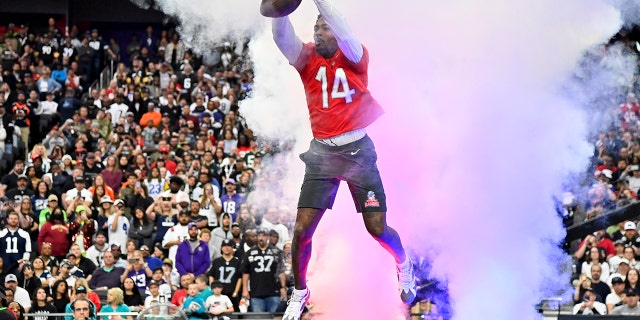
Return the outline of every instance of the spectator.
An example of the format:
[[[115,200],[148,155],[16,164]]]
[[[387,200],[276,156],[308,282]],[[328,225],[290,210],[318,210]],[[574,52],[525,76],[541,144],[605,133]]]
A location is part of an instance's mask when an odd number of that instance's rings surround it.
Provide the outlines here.
[[[166,232],[162,241],[162,245],[164,248],[169,250],[168,258],[175,262],[176,252],[177,254],[178,245],[184,241],[186,241],[189,236],[188,233],[188,225],[190,222],[190,216],[188,211],[182,210],[178,215],[178,224],[173,226]]]
[[[282,252],[268,243],[268,237],[265,229],[258,231],[258,241],[256,246],[246,253],[243,259],[242,270],[243,274],[242,283],[243,297],[250,300],[250,307],[253,312],[275,312],[281,300],[286,300],[286,281],[284,273],[284,266]],[[269,268],[264,267],[266,262],[271,262]],[[249,280],[251,284],[251,290],[249,290]]]
[[[37,257],[33,259],[32,264],[34,271],[34,275],[40,279],[42,287],[48,289],[49,287],[49,279],[52,278],[51,272],[47,269],[46,270],[44,262],[41,257]]]
[[[90,301],[88,300],[77,300],[73,305],[73,318],[76,320],[87,320],[92,319],[88,316],[91,314],[90,311]]]
[[[605,302],[605,299],[610,292],[611,292],[610,287],[601,277],[602,269],[599,265],[591,265],[591,287],[596,295],[599,302]],[[628,280],[628,275],[627,278]]]
[[[112,244],[121,243],[126,243],[128,239],[128,231],[130,227],[130,223],[128,219],[124,216],[124,201],[119,199],[114,202],[115,211],[108,217],[107,224],[108,224],[109,240]]]
[[[149,293],[145,299],[144,306],[145,308],[149,308],[151,306],[155,303],[165,303],[167,297],[164,296],[160,294],[159,287],[159,283],[155,282],[156,281],[151,281],[148,286],[149,292]]]
[[[199,231],[197,223],[192,222],[187,225],[188,238],[186,241],[182,241],[178,246],[176,253],[176,259],[175,257],[177,271],[181,274],[190,273],[194,274],[196,277],[202,274],[205,274],[211,263],[208,245],[203,241],[198,239],[198,233]]]
[[[72,266],[75,266],[82,271],[83,274],[88,276],[92,274],[97,267],[91,259],[87,258],[83,255],[84,248],[83,248],[77,243],[71,244],[70,253],[66,256]],[[88,238],[91,239],[93,234]],[[88,241],[91,243],[91,240]]]
[[[136,250],[133,254],[132,258],[128,259],[126,268],[124,272],[121,277],[121,282],[124,282],[126,278],[131,278],[136,280],[136,285],[139,290],[143,292],[146,290],[148,281],[152,276],[152,271],[149,267],[145,262],[140,251]]]
[[[118,287],[113,287],[108,290],[107,297],[107,303],[101,308],[100,313],[126,313],[131,312],[129,308],[124,302],[124,295],[122,290]],[[113,319],[122,320],[133,320],[132,316],[125,316],[115,315],[113,316],[103,316],[102,319],[105,320]]]
[[[596,301],[596,295],[591,288],[587,288],[585,292],[582,296],[583,301],[575,305],[573,309],[573,314],[590,315],[596,314],[597,315],[607,315],[607,309],[605,304],[600,302]]]
[[[222,242],[227,239],[232,239],[233,237],[231,230],[231,215],[225,212],[220,216],[220,222],[221,226],[217,228],[213,229],[209,243],[209,249],[214,259],[220,257],[221,247]]]
[[[188,295],[185,300],[181,308],[187,315],[190,320],[195,320],[203,318],[204,314],[206,312],[205,303],[202,299],[197,296],[198,292],[197,285],[194,283],[188,285]]]
[[[171,303],[177,306],[181,307],[184,303],[185,300],[187,296],[187,290],[190,284],[194,283],[194,278],[192,274],[185,274],[180,276],[180,289],[174,292],[174,293],[171,299]]]
[[[52,290],[51,298],[52,296],[52,303],[56,309],[56,313],[63,313],[66,311],[66,307],[70,302],[69,291],[69,287],[68,283],[64,280],[58,280],[51,286]]]
[[[616,306],[621,305],[624,297],[625,288],[625,284],[621,277],[615,277],[611,280],[613,292],[606,296],[605,302],[607,307],[607,312],[610,313]]]
[[[93,245],[87,249],[86,254],[87,259],[94,263],[96,267],[100,267],[104,266],[102,259],[104,254],[110,249],[107,243],[107,237],[104,231],[98,231],[95,237],[95,241]]]
[[[625,290],[626,296],[626,303],[620,306],[614,308],[610,315],[636,316],[640,316],[640,307],[638,304],[638,293],[636,289],[629,288]]]
[[[231,222],[235,221],[239,212],[240,206],[246,201],[244,197],[236,193],[236,182],[233,178],[228,178],[225,182],[225,194],[220,197],[221,203],[222,201],[223,211],[231,216]]]
[[[232,240],[227,239],[222,242],[221,246],[222,256],[215,259],[211,262],[211,267],[207,274],[209,277],[209,282],[212,283],[216,281],[222,285],[222,289],[221,293],[226,296],[230,297],[233,301],[234,306],[237,306],[239,299],[239,295],[242,283],[241,264],[241,260],[234,256],[234,245]]]
[[[43,287],[39,278],[35,276],[35,272],[31,263],[27,261],[27,262],[23,263],[21,272],[18,276],[18,282],[21,283],[23,288],[28,292],[35,292],[37,288]]]
[[[48,294],[46,288],[38,288],[35,292],[33,296],[32,302],[32,306],[30,310],[31,313],[39,314],[39,316],[46,316],[51,313],[58,313],[54,305],[47,301]],[[40,319],[35,317],[34,317],[34,319]]]
[[[93,291],[89,288],[88,281],[84,278],[79,278],[76,282],[74,286],[74,287],[76,291],[76,297],[74,297],[74,300],[78,299],[77,294],[77,289],[81,287],[84,287],[86,291],[86,296],[82,296],[92,302],[95,307],[94,311],[100,310],[102,303],[100,297],[97,293]]]
[[[121,267],[114,266],[114,254],[110,251],[108,251],[103,254],[103,267],[97,269],[93,274],[89,283],[89,287],[94,290],[105,290],[109,288],[119,287],[121,282],[120,278],[125,269]]]
[[[210,285],[213,289],[213,293],[205,302],[205,306],[208,312],[213,316],[212,320],[229,320],[230,318],[225,315],[234,311],[234,306],[228,296],[222,294],[223,289],[223,285],[220,281],[215,281]]]
[[[145,247],[148,255],[149,247],[153,242],[151,236],[154,230],[154,225],[148,218],[143,207],[142,206],[135,207],[133,216],[131,220],[129,232],[129,238],[135,241],[137,247]],[[161,261],[156,258],[154,259],[158,260],[156,265],[150,267],[150,268],[157,267],[161,266]]]
[[[10,208],[6,215],[6,225],[0,232],[0,257],[4,261],[5,271],[12,272],[17,269],[20,261],[28,261],[32,248],[30,235],[24,230],[20,228],[19,221],[19,214],[11,209]],[[3,210],[7,210],[5,207]]]
[[[591,271],[593,265],[599,265],[601,268],[601,277],[604,282],[608,279],[610,272],[609,264],[605,260],[604,254],[604,250],[598,247],[593,247],[587,251],[587,256],[585,260],[582,264],[581,269],[583,273],[586,273],[587,277],[592,278]]]
[[[38,238],[38,243],[40,246],[40,252],[43,252],[43,246],[46,242],[52,250],[52,255],[59,260],[62,260],[66,255],[70,246],[69,235],[69,229],[64,222],[63,214],[61,207],[56,207],[40,231]],[[55,246],[51,246],[51,243],[55,243]]]
[[[82,300],[88,300],[91,302],[89,303],[92,313],[95,314],[96,310],[100,310],[100,304],[96,305],[96,303],[88,298],[88,290],[85,286],[79,285],[80,286],[75,286],[73,290],[74,294],[72,298],[72,302],[68,303],[65,308],[65,313],[73,313],[72,305],[75,301]],[[73,316],[65,316],[63,320],[74,320]]]
[[[139,311],[144,307],[144,300],[139,289],[138,289],[133,278],[127,278],[123,281],[122,288],[124,297],[123,300],[124,304],[128,306],[132,312]]]

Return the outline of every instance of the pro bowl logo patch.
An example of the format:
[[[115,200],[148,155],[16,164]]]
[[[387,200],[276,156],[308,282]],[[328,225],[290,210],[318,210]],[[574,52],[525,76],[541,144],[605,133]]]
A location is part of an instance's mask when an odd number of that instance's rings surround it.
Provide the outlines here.
[[[373,191],[369,191],[367,194],[367,199],[365,202],[364,207],[379,207],[380,205],[379,201],[376,199],[375,194]]]

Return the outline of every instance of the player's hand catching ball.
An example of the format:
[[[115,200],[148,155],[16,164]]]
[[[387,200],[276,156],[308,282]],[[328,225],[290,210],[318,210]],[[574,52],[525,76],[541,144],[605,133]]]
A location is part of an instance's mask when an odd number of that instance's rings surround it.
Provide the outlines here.
[[[302,0],[262,0],[260,8],[260,13],[264,16],[274,18],[283,17],[288,15],[297,9],[300,4]]]

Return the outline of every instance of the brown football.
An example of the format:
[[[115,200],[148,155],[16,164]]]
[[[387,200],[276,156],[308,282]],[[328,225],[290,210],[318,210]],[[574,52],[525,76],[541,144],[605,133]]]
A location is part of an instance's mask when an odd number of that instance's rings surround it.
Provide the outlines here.
[[[302,0],[262,0],[260,11],[263,16],[274,18],[283,17],[288,15],[297,9],[300,4]]]

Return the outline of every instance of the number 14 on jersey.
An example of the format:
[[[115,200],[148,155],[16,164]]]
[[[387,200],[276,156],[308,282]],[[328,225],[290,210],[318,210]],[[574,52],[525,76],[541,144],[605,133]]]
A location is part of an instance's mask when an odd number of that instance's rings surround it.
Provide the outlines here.
[[[331,99],[343,99],[344,97],[346,103],[352,103],[352,97],[355,93],[355,89],[350,89],[346,74],[343,68],[337,68],[335,72],[332,91],[331,92]],[[323,108],[328,109],[329,105],[328,80],[326,66],[321,66],[318,70],[317,74],[315,79],[320,82],[322,87],[322,94]]]

